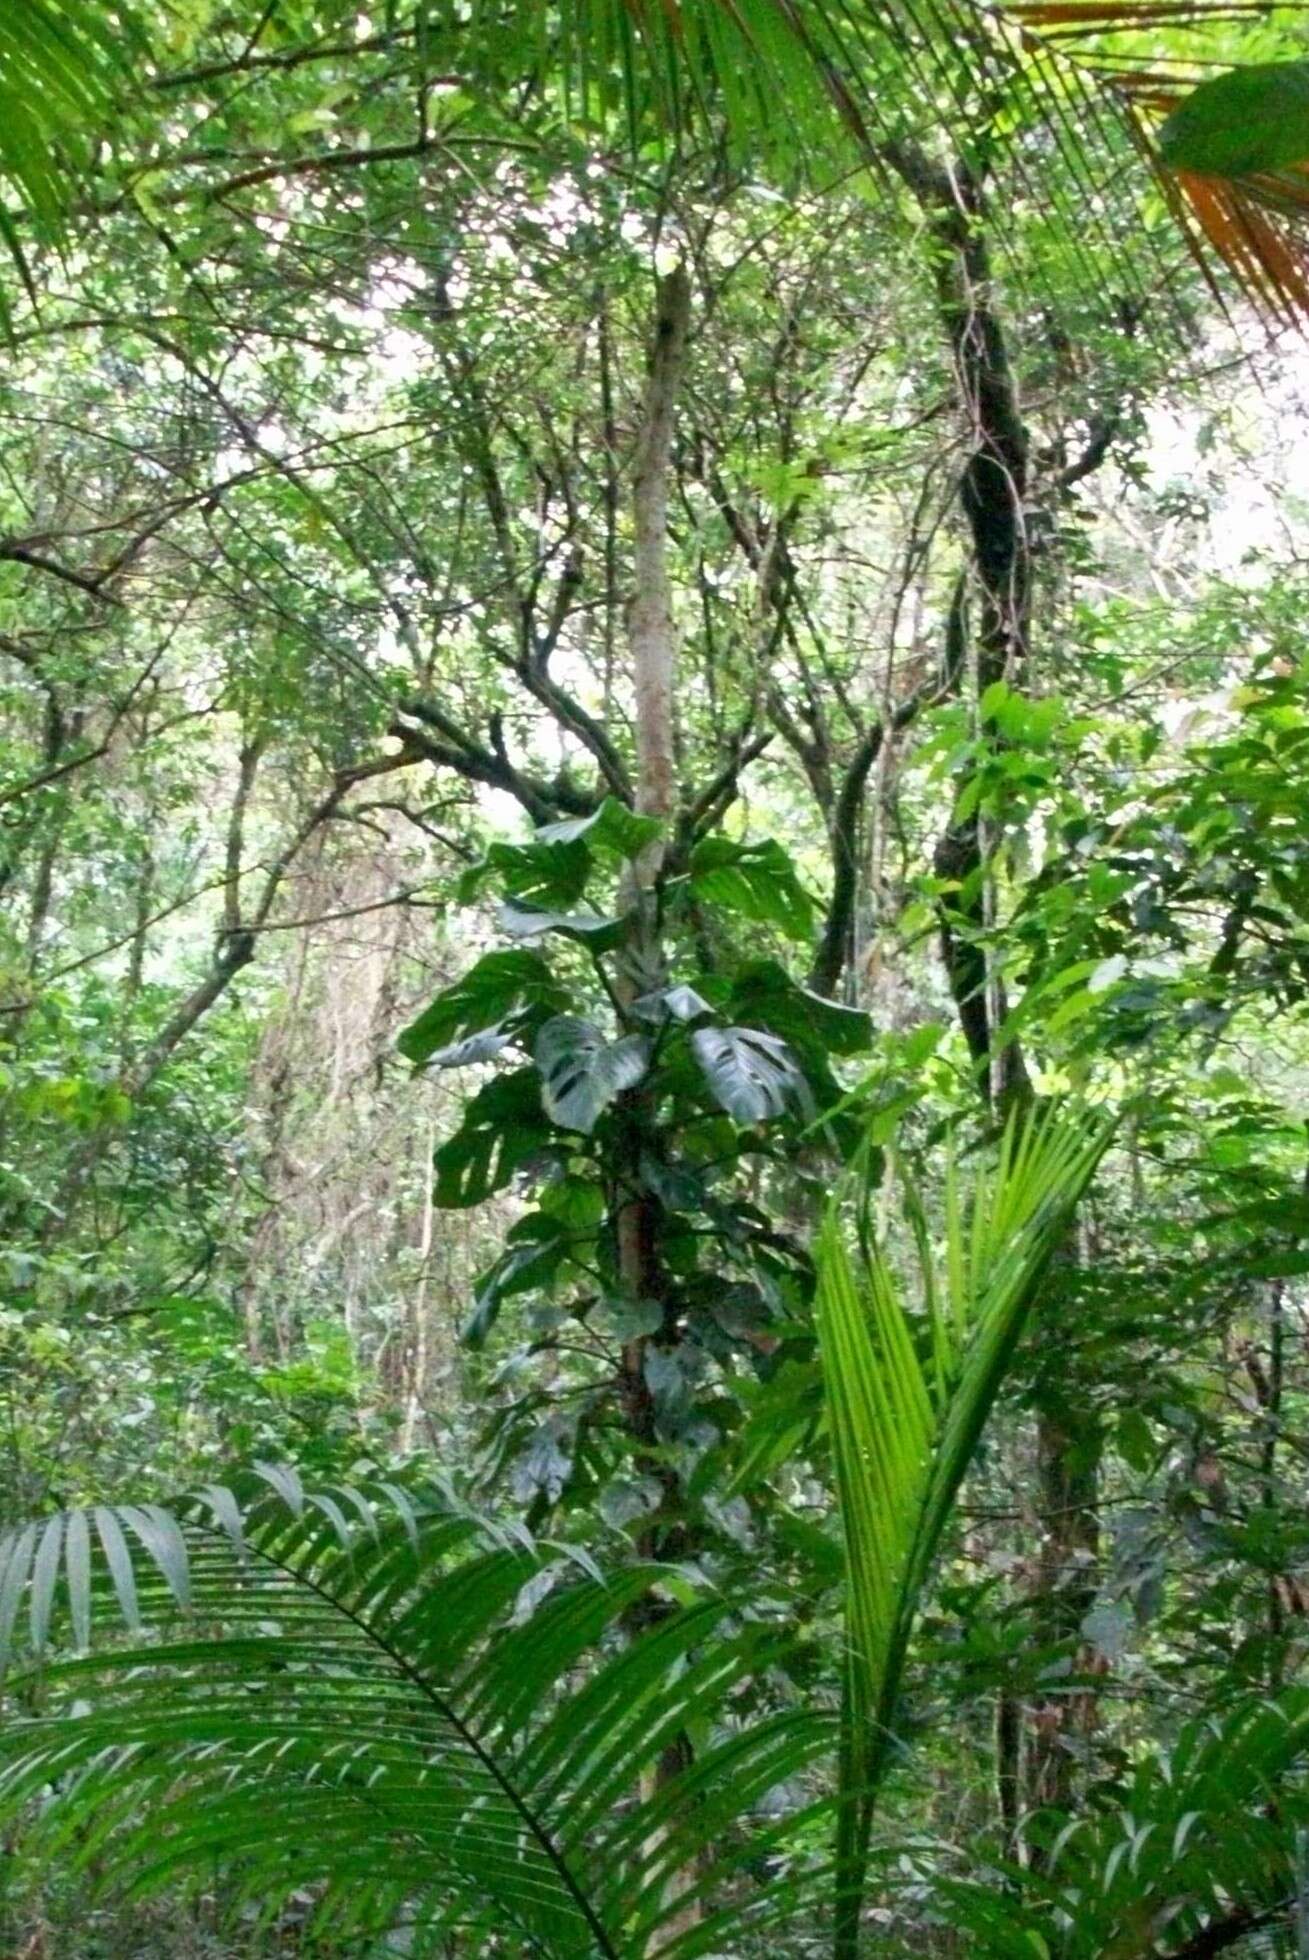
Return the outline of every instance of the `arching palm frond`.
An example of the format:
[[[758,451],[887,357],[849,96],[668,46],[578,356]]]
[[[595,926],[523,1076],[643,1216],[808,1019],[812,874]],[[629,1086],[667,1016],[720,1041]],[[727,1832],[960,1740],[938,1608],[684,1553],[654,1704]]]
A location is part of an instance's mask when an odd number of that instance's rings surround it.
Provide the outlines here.
[[[996,1871],[984,1885],[975,1880],[937,1885],[946,1913],[977,1954],[1007,1960],[1019,1953],[1047,1954],[1053,1960],[1138,1960],[1159,1954],[1189,1960],[1234,1949],[1262,1924],[1286,1920],[1299,1888],[1297,1839],[1309,1814],[1303,1769],[1309,1756],[1309,1693],[1298,1687],[1273,1699],[1253,1698],[1188,1724],[1167,1756],[1149,1758],[1136,1769],[1114,1805],[1103,1801],[1071,1821],[1054,1818],[1041,1873]]]
[[[842,1717],[795,1708],[760,1714],[760,1685],[791,1649],[778,1618],[674,1570],[642,1563],[603,1579],[586,1557],[489,1530],[450,1505],[387,1486],[306,1492],[292,1470],[264,1466],[249,1494],[209,1487],[173,1514],[148,1505],[74,1511],[13,1533],[0,1546],[0,1661],[22,1649],[27,1663],[7,1684],[26,1712],[0,1730],[0,1817],[43,1798],[37,1829],[47,1847],[143,1891],[224,1866],[238,1891],[270,1911],[308,1891],[336,1938],[407,1925],[420,1952],[457,1924],[547,1955],[677,1959],[741,1949],[751,1936],[813,1907],[832,1874],[813,1850],[832,1804],[819,1799],[770,1822],[769,1794],[839,1754],[837,1953],[856,1952],[864,1850],[909,1638],[936,1547],[1014,1346],[1032,1292],[1109,1138],[1106,1123],[1056,1115],[1013,1127],[965,1206],[950,1179],[942,1260],[933,1257],[921,1207],[909,1205],[922,1263],[921,1315],[907,1315],[880,1254],[861,1293],[833,1211],[819,1245],[818,1321],[848,1569],[848,1681]],[[667,1773],[675,1743],[690,1732],[699,1739],[691,1766]],[[48,1658],[61,1628],[82,1653]]]
[[[403,1924],[426,1952],[454,1925],[512,1942],[510,1949],[562,1957],[711,1951],[724,1911],[738,1930],[798,1903],[804,1888],[744,1882],[743,1860],[783,1846],[785,1826],[744,1839],[739,1828],[766,1796],[832,1747],[831,1722],[799,1711],[738,1726],[733,1703],[786,1646],[782,1630],[734,1617],[727,1601],[662,1568],[640,1565],[603,1580],[594,1566],[521,1537],[491,1537],[473,1520],[389,1486],[304,1492],[293,1472],[273,1467],[251,1497],[211,1488],[174,1515],[152,1506],[75,1511],[10,1536],[0,1563],[0,1632],[32,1655],[8,1688],[29,1710],[0,1733],[0,1809],[9,1813],[45,1793],[37,1829],[43,1847],[147,1891],[224,1866],[234,1892],[270,1914],[307,1893],[334,1939],[373,1940]],[[689,1727],[708,1738],[693,1767],[641,1795],[643,1778]],[[93,1653],[50,1660],[47,1649],[61,1626]],[[102,1621],[114,1603],[128,1638],[105,1642]],[[696,1925],[684,1926],[689,1900],[709,1902]]]
[[[1012,202],[1034,213],[1047,241],[1076,262],[1138,320],[1168,312],[1157,304],[1188,248],[1213,286],[1212,260],[1222,263],[1254,305],[1274,322],[1309,317],[1309,205],[1302,166],[1309,166],[1309,130],[1276,172],[1190,169],[1172,157],[1159,125],[1222,70],[1218,80],[1243,80],[1232,28],[1248,21],[1266,55],[1268,8],[1259,0],[901,0],[599,0],[507,0],[503,12],[482,11],[471,36],[453,0],[428,15],[433,33],[449,29],[460,67],[492,84],[557,89],[568,114],[583,121],[625,116],[635,147],[722,126],[741,151],[790,165],[806,154],[833,168],[860,158],[895,191],[894,156],[908,142],[969,173],[959,201],[975,208],[978,177],[1000,170],[985,221],[997,242],[1009,239]],[[1288,73],[1300,64],[1264,61],[1269,115],[1288,127]],[[1151,197],[1171,212],[1171,227],[1150,222]],[[1201,114],[1225,115],[1221,93]]]
[[[58,238],[72,187],[68,156],[109,112],[129,83],[144,41],[134,11],[129,5],[106,6],[103,0],[6,0],[0,11],[0,193],[14,192],[44,235]],[[11,214],[0,201],[0,235],[30,290],[30,280],[19,232]],[[9,320],[0,292],[0,327]]]
[[[854,1955],[873,1800],[893,1749],[895,1716],[910,1638],[940,1539],[1003,1380],[1037,1288],[1113,1134],[1114,1123],[1055,1112],[1010,1121],[993,1172],[979,1171],[966,1206],[952,1165],[947,1172],[943,1245],[934,1249],[921,1203],[906,1182],[907,1207],[917,1249],[918,1311],[907,1311],[892,1267],[880,1247],[870,1248],[861,1273],[850,1256],[839,1201],[829,1211],[817,1249],[817,1314],[845,1546],[848,1596],[843,1796],[838,1827],[842,1931],[837,1954]]]
[[[1143,183],[1153,180],[1175,223],[1216,294],[1211,260],[1223,265],[1247,299],[1272,325],[1303,324],[1309,314],[1309,65],[1298,54],[1303,41],[1293,27],[1286,39],[1287,59],[1230,66],[1233,30],[1248,22],[1265,56],[1270,9],[1242,0],[1033,0],[1005,0],[1004,14],[1016,24],[1025,42],[1070,79],[1083,100],[1102,98],[1130,130],[1145,168]]]

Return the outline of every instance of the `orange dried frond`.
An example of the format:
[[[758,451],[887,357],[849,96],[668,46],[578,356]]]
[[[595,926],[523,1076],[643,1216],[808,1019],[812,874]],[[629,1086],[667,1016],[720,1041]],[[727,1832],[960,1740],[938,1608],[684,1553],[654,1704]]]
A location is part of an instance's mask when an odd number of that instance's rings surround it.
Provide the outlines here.
[[[1223,260],[1250,298],[1290,323],[1309,324],[1309,246],[1296,233],[1280,228],[1275,217],[1261,209],[1249,187],[1179,171],[1174,179],[1188,209],[1210,247]]]

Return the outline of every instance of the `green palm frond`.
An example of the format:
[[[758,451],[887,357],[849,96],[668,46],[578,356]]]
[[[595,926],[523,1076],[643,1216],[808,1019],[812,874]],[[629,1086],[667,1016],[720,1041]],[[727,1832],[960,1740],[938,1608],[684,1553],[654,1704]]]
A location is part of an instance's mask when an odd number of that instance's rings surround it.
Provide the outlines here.
[[[744,1883],[743,1862],[761,1848],[740,1826],[769,1793],[833,1747],[831,1721],[796,1711],[738,1727],[732,1705],[785,1646],[780,1630],[735,1619],[726,1601],[657,1566],[635,1566],[604,1580],[588,1559],[487,1529],[433,1501],[389,1487],[304,1491],[292,1471],[272,1468],[248,1495],[210,1488],[173,1515],[150,1505],[75,1511],[10,1536],[0,1559],[0,1635],[29,1655],[6,1687],[27,1711],[0,1731],[0,1814],[43,1800],[35,1829],[47,1853],[101,1870],[141,1894],[224,1867],[236,1902],[255,1901],[269,1914],[308,1890],[333,1938],[374,1939],[403,1924],[425,1952],[457,1924],[544,1955],[688,1956],[723,1944],[716,1929],[793,1909],[803,1889]],[[652,1783],[650,1768],[688,1728],[708,1738],[689,1770]],[[49,1657],[61,1629],[89,1652]],[[689,1899],[706,1902],[697,1925],[682,1925]]]
[[[12,191],[45,237],[57,239],[76,178],[69,160],[128,88],[144,43],[134,9],[126,5],[105,6],[104,0],[6,0],[0,11],[0,191]],[[30,291],[31,284],[17,224],[0,201],[0,235]],[[0,293],[0,327],[9,319]]]
[[[1234,55],[1232,22],[1247,13],[1262,35],[1265,9],[1215,0],[887,0],[875,7],[849,0],[526,0],[476,11],[471,33],[452,0],[429,13],[432,35],[447,33],[459,68],[497,94],[528,87],[551,96],[575,124],[605,127],[621,116],[637,153],[725,133],[729,148],[792,170],[802,160],[838,172],[861,160],[898,197],[896,156],[917,147],[936,165],[961,170],[960,210],[977,208],[979,183],[995,179],[984,217],[988,235],[1034,278],[1029,234],[1079,267],[1083,287],[1113,295],[1138,321],[1172,317],[1169,292],[1189,251],[1213,286],[1211,260],[1223,263],[1251,302],[1276,319],[1309,314],[1304,180],[1295,167],[1278,172],[1275,184],[1217,176],[1198,186],[1193,172],[1174,166],[1158,124],[1215,65],[1228,69]],[[1172,227],[1150,222],[1151,202],[1167,207]],[[1022,206],[1029,222],[1016,228],[1012,211]]]
[[[966,1203],[953,1164],[946,1171],[943,1247],[933,1247],[922,1205],[906,1181],[907,1206],[917,1252],[918,1313],[910,1315],[885,1252],[873,1246],[860,1274],[851,1258],[839,1199],[829,1210],[816,1252],[816,1310],[846,1554],[848,1632],[839,1845],[843,1934],[837,1953],[856,1952],[858,1911],[874,1795],[887,1765],[909,1640],[943,1530],[1008,1367],[1034,1294],[1112,1135],[1112,1122],[1055,1112],[1010,1121],[993,1168],[979,1170]]]
[[[1297,1890],[1297,1838],[1309,1814],[1303,1770],[1309,1751],[1309,1692],[1293,1688],[1274,1699],[1252,1698],[1187,1724],[1169,1752],[1140,1764],[1113,1805],[1102,1801],[1071,1821],[1053,1817],[1042,1872],[995,1872],[987,1881],[942,1882],[936,1888],[946,1913],[976,1953],[1005,1960],[1018,1953],[1045,1953],[1055,1960],[1145,1960],[1145,1955],[1224,1952],[1273,1916],[1284,1918]]]

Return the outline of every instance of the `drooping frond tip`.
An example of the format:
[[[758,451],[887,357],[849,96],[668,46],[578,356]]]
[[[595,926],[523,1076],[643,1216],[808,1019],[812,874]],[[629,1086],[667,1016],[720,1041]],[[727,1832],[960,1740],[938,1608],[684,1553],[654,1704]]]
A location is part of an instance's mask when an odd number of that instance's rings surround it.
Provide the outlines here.
[[[1278,326],[1309,324],[1309,60],[1293,59],[1225,66],[1232,28],[1246,21],[1266,25],[1271,10],[1259,0],[1010,0],[1003,12],[1025,38],[1079,71],[1120,109],[1192,254],[1216,292],[1212,261],[1219,261],[1263,318]]]

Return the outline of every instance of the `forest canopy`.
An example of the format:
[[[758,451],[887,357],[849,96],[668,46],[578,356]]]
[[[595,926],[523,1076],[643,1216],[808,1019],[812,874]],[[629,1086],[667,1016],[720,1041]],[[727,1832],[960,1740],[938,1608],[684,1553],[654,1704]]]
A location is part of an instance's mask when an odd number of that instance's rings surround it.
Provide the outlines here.
[[[1297,8],[1203,0],[383,0],[5,0],[0,48],[0,1933],[14,1960],[590,1960],[1309,1957],[1309,354],[1309,43]]]

